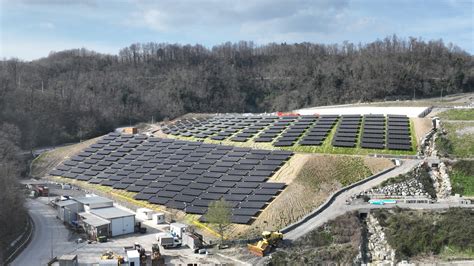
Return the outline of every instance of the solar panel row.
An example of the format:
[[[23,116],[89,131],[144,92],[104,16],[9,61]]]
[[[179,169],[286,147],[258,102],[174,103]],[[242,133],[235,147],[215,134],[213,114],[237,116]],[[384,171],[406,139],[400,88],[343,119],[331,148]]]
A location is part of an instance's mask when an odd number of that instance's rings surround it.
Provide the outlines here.
[[[334,126],[338,124],[335,137],[332,142],[332,146],[353,147],[348,142],[357,143],[360,134],[362,148],[375,145],[365,145],[365,143],[378,143],[384,145],[376,145],[379,149],[388,148],[387,143],[400,144],[398,140],[393,143],[392,139],[403,139],[399,136],[410,136],[409,120],[407,116],[395,115],[367,115],[363,117],[359,115],[350,115],[294,116],[277,116],[255,115],[246,116],[242,115],[219,115],[212,117],[197,119],[189,119],[163,128],[170,134],[185,136],[193,136],[199,138],[209,138],[213,140],[222,141],[227,139],[236,142],[246,142],[251,139],[258,143],[271,143],[276,147],[288,147],[296,144],[304,146],[317,146],[323,143]],[[403,143],[407,146],[412,144],[408,142]],[[116,152],[127,152],[122,149]],[[115,141],[112,145],[118,145]]]
[[[97,142],[100,146],[91,146],[54,169],[50,174],[67,177],[137,193],[135,198],[197,214],[205,214],[209,202],[223,198],[232,203],[235,217],[245,214],[250,216],[257,215],[286,185],[282,183],[266,183],[267,179],[292,156],[292,152],[282,151],[252,150],[253,149],[168,139],[151,138],[144,136],[129,136],[113,134],[109,134]],[[108,147],[117,147],[111,153],[104,155],[97,159],[92,159]],[[115,151],[133,142],[135,147],[123,152]],[[241,209],[253,209],[246,206],[262,206],[254,211],[245,211]],[[111,143],[120,143],[120,145],[112,146]]]

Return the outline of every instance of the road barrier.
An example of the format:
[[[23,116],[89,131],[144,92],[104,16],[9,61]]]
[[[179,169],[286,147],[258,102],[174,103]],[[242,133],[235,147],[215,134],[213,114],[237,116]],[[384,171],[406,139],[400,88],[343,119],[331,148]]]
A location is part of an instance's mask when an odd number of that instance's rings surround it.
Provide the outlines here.
[[[311,219],[315,217],[325,210],[335,201],[338,196],[347,191],[355,187],[365,183],[378,177],[391,171],[397,167],[395,166],[384,170],[376,174],[357,182],[343,188],[334,193],[321,205],[315,210],[308,214],[298,221],[280,230],[280,232],[285,234],[293,230],[307,222]]]
[[[4,260],[5,265],[7,265],[13,261],[27,246],[30,242],[33,235],[34,230],[35,226],[33,221],[31,217],[28,214],[27,224],[25,229],[26,229],[23,233],[15,243],[5,254],[9,254],[5,261]]]

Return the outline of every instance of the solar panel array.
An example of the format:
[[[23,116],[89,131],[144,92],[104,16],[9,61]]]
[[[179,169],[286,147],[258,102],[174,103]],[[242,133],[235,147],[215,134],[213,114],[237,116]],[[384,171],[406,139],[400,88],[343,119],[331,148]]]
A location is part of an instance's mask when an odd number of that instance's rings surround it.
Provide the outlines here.
[[[399,115],[389,115],[387,119],[387,148],[393,150],[412,150],[412,145],[411,140],[409,120],[408,117]]]
[[[297,144],[304,146],[320,146],[325,140],[336,123],[338,119],[338,115],[326,115],[318,118],[320,119],[314,118],[316,119],[314,125],[311,126]]]
[[[232,221],[236,223],[248,223],[264,209],[269,202],[285,188],[285,184],[266,182],[292,155],[291,151],[281,151],[256,150],[244,148],[178,140],[156,138],[139,135],[129,135],[109,134],[60,165],[49,174],[66,177],[138,193],[134,198],[195,214],[205,214],[210,202],[223,198],[232,205]]]
[[[411,143],[401,141],[401,139],[408,140],[410,136],[409,119],[405,116],[388,115],[388,123],[393,123],[386,128],[386,117],[382,115],[351,115],[291,116],[251,115],[247,116],[239,115],[219,115],[207,119],[179,121],[162,129],[164,133],[179,136],[218,140],[229,140],[233,142],[245,142],[251,139],[258,143],[269,143],[275,147],[290,147],[294,145],[309,146],[320,146],[326,139],[333,128],[337,124],[337,129],[331,143],[334,147],[345,147],[352,148],[356,147],[359,139],[361,148],[376,149],[411,150]],[[386,141],[391,134],[390,141]]]
[[[350,147],[352,148],[356,146],[357,138],[358,140],[358,135],[362,118],[360,115],[343,115],[338,126],[335,134],[332,141],[332,145],[338,147]]]
[[[362,138],[361,139],[361,148],[380,149],[385,149],[385,125],[386,123],[384,115],[365,115],[364,118]]]

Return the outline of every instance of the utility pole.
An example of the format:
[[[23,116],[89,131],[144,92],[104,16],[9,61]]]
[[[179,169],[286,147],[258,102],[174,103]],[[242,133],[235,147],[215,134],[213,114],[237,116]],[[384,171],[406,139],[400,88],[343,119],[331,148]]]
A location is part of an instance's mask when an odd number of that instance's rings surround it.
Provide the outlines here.
[[[442,103],[443,93],[443,87],[441,87],[441,93],[440,100]]]
[[[54,245],[53,236],[53,230],[49,230],[51,231],[51,259],[53,259],[53,243]]]

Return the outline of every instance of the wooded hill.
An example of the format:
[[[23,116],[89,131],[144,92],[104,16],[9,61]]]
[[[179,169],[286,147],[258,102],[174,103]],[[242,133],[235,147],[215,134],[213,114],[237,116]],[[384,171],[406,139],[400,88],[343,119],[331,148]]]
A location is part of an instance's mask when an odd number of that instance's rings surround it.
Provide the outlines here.
[[[150,43],[134,44],[121,50],[118,55],[105,55],[82,49],[51,53],[48,57],[30,62],[23,62],[15,59],[0,61],[0,122],[21,131],[21,143],[24,148],[54,144],[89,138],[109,131],[119,125],[127,125],[142,121],[170,119],[189,112],[260,112],[292,109],[311,106],[391,99],[406,99],[439,96],[442,89],[444,94],[474,91],[474,65],[473,56],[452,45],[446,45],[441,41],[424,41],[413,38],[404,41],[395,36],[363,45],[357,45],[347,42],[337,45],[325,45],[312,43],[255,45],[251,42],[227,43],[210,48],[199,45],[187,45]]]

